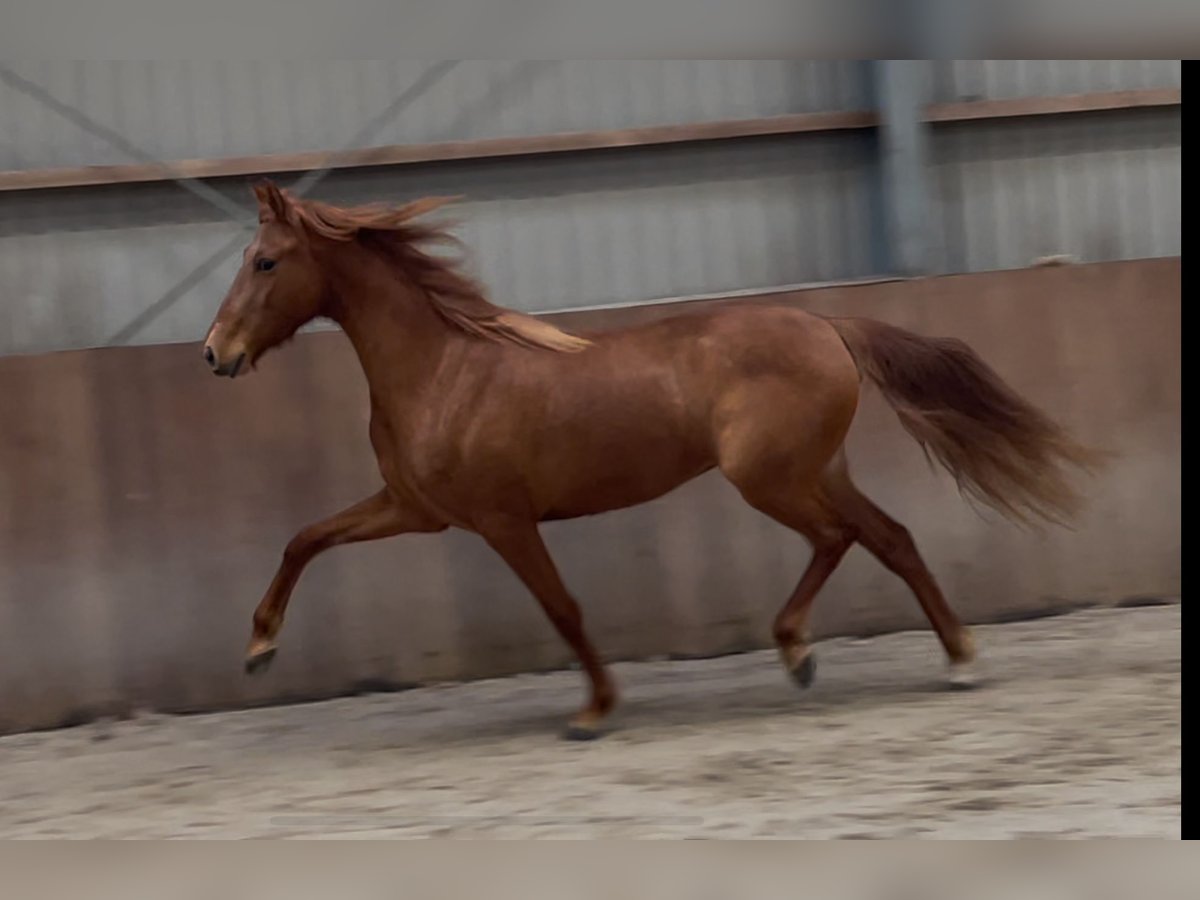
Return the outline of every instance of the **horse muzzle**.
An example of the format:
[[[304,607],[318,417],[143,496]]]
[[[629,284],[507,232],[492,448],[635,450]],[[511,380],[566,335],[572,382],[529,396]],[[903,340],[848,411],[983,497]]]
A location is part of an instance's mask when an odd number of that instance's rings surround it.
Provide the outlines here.
[[[246,353],[242,352],[226,360],[222,359],[216,352],[211,345],[205,345],[203,352],[205,361],[215,375],[236,378],[242,368],[246,358]]]

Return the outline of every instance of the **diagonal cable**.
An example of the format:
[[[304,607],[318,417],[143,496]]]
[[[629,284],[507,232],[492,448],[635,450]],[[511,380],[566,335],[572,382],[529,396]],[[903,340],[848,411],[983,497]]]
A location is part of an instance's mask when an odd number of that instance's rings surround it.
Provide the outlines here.
[[[146,327],[224,262],[227,257],[238,249],[244,242],[244,236],[239,232],[181,279],[149,306],[139,313],[105,342],[109,346],[116,346],[124,344]]]
[[[462,61],[458,60],[442,60],[432,65],[390,104],[361,128],[344,148],[333,156],[323,167],[310,171],[295,182],[291,189],[296,196],[302,197],[314,187],[337,167],[338,156],[369,143],[393,120],[398,113],[439,81]]]
[[[355,134],[343,150],[333,155],[324,167],[311,171],[298,180],[291,190],[298,196],[303,196],[337,167],[337,158],[340,154],[357,148],[373,139],[404,107],[411,103],[459,64],[462,60],[443,60],[427,69],[413,84]],[[109,346],[124,344],[182,298],[187,292],[211,272],[241,244],[239,235],[202,262],[159,298],[106,341]],[[200,182],[195,182],[203,187],[208,187]]]
[[[221,210],[241,224],[253,211],[223,195],[204,182],[180,174],[168,164],[161,161],[131,142],[115,130],[96,121],[78,109],[63,102],[41,86],[24,78],[7,67],[0,64],[0,81],[38,101],[88,133],[100,138],[138,161],[155,166],[165,175],[185,189]]]

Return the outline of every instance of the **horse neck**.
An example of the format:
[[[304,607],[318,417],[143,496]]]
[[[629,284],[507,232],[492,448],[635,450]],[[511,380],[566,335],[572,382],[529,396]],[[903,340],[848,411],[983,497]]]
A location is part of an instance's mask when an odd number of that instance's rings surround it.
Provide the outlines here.
[[[328,314],[345,332],[355,350],[373,396],[394,396],[414,389],[434,377],[441,359],[455,335],[422,294],[386,261],[368,250],[352,244],[342,246],[335,262],[330,264],[332,297]]]

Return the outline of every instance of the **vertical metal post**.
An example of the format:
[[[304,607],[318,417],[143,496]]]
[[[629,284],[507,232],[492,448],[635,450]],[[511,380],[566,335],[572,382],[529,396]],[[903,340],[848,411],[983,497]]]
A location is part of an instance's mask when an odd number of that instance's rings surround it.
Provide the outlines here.
[[[880,118],[879,139],[880,187],[885,238],[883,247],[887,268],[895,274],[910,275],[930,274],[932,268],[933,224],[929,166],[929,141],[928,126],[922,115],[924,60],[875,60],[872,65],[874,94]]]

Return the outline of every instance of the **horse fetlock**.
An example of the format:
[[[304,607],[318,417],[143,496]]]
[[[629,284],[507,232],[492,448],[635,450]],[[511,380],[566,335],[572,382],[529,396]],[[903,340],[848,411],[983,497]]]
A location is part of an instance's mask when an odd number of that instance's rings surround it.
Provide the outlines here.
[[[282,627],[282,616],[271,613],[262,613],[256,612],[252,621],[252,641],[273,641]]]
[[[596,710],[601,716],[610,712],[617,704],[619,697],[619,693],[614,683],[605,672],[601,680],[593,685],[592,699],[588,708]]]

